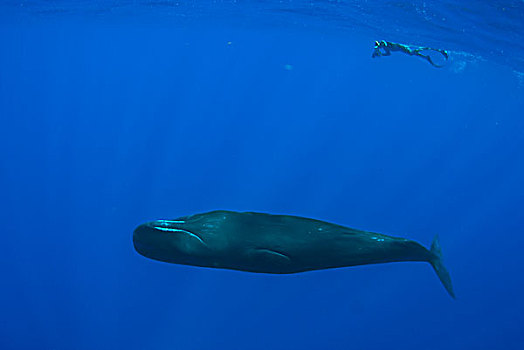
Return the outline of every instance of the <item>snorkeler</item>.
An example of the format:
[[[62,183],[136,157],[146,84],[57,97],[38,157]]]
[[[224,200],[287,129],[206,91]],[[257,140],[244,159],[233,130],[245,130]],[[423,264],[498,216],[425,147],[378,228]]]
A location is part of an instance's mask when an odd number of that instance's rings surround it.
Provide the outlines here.
[[[425,59],[432,65],[438,68],[443,67],[447,61],[449,57],[447,50],[436,49],[425,47],[411,47],[407,45],[396,43],[388,42],[383,40],[381,41],[375,41],[374,52],[373,50],[372,58],[391,55],[391,52],[399,51],[407,54],[411,56],[417,56]],[[444,64],[437,64],[433,61],[432,57],[428,54],[424,54],[423,52],[433,51],[441,54],[444,58]]]

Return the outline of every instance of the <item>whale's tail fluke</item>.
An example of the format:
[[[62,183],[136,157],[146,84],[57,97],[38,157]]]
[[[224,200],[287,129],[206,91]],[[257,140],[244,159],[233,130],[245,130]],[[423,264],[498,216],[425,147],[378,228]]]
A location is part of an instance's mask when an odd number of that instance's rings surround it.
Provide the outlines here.
[[[455,298],[455,295],[453,289],[450,275],[443,263],[443,259],[438,235],[436,235],[432,243],[430,250],[432,254],[432,259],[429,261],[434,269],[440,280],[451,297]]]

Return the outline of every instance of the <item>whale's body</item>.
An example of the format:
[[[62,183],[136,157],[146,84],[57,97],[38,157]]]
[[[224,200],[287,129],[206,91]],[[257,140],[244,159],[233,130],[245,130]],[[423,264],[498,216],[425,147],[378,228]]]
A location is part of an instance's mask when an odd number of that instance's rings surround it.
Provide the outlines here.
[[[141,225],[134,230],[133,240],[135,248],[139,253],[149,258],[171,263],[207,267],[230,269],[262,273],[283,274],[368,264],[408,261],[423,261],[431,264],[450,295],[454,296],[450,277],[442,262],[439,244],[436,236],[430,251],[415,241],[350,228],[317,220],[294,216],[265,214],[261,213],[224,211],[220,210],[183,217],[175,220],[158,220]]]

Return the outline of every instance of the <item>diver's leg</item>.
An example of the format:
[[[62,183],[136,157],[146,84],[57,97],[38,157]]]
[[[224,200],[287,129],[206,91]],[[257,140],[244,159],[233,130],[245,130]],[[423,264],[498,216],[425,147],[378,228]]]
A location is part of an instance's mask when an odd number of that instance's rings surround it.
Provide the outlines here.
[[[447,51],[443,50],[429,48],[423,47],[425,48],[419,48],[415,50],[414,49],[414,54],[419,57],[423,58],[429,62],[429,63],[435,67],[440,68],[444,66],[444,64],[440,65],[434,63],[430,55],[425,55],[419,52],[421,51],[425,51],[429,50],[434,51],[441,53],[444,57],[446,62],[448,60],[448,56]]]

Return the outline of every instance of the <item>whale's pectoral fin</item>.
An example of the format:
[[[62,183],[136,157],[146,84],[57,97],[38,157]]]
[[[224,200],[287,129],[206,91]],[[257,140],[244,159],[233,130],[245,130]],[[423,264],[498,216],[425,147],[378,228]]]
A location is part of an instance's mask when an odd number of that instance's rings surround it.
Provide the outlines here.
[[[255,250],[258,254],[262,254],[267,256],[273,259],[288,261],[290,261],[290,258],[286,255],[282,253],[278,252],[274,250],[262,248],[260,248]]]
[[[250,250],[249,254],[253,260],[257,262],[257,264],[261,264],[267,266],[287,266],[292,260],[285,254],[281,252],[276,251],[272,249],[262,248],[255,248]]]

